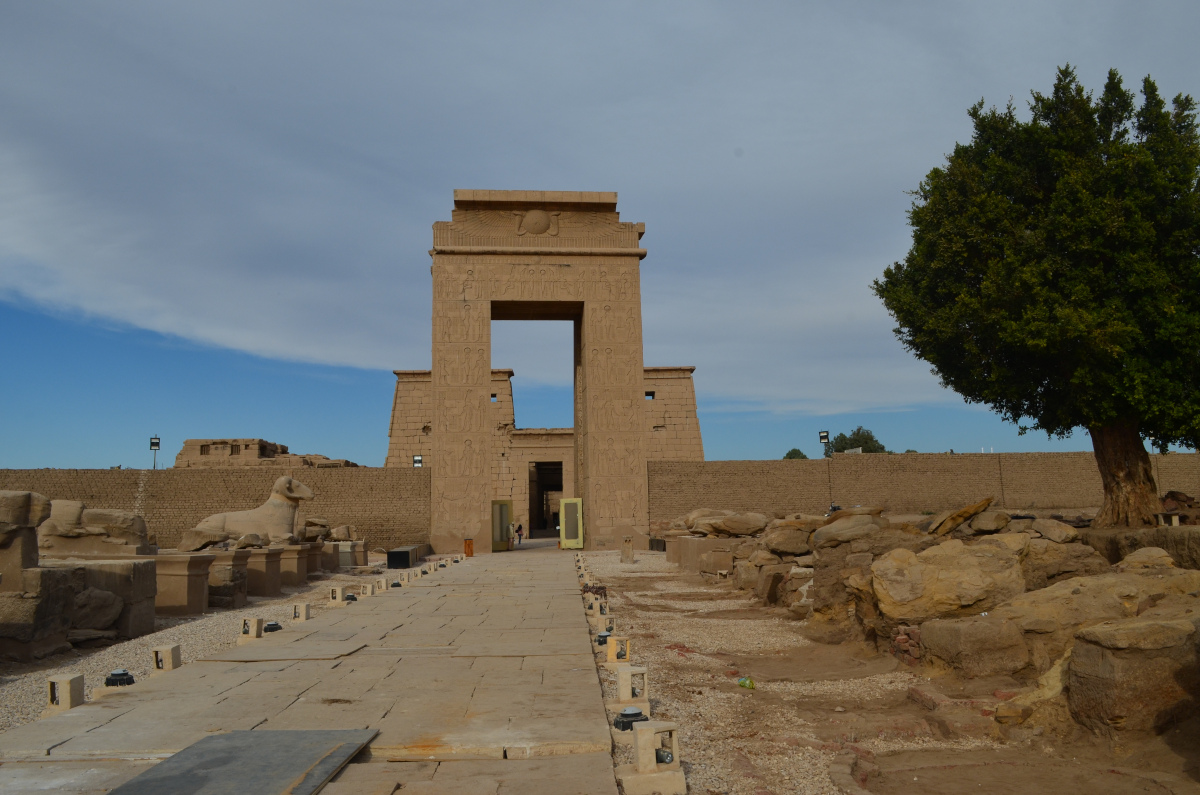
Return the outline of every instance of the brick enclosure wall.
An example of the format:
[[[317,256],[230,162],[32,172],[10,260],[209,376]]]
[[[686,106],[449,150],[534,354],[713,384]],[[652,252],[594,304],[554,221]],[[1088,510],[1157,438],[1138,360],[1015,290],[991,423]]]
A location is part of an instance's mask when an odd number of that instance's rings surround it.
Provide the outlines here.
[[[89,507],[131,510],[143,515],[161,547],[174,547],[182,531],[195,526],[202,519],[215,513],[253,508],[265,502],[277,477],[287,473],[315,491],[315,499],[301,503],[302,512],[323,517],[335,525],[352,524],[367,538],[369,548],[429,542],[430,478],[428,469],[359,467],[320,469],[233,468],[225,469],[99,470],[49,469],[25,470],[0,470],[0,490],[32,490],[54,499],[77,499]]]
[[[894,512],[942,511],[994,496],[1000,506],[1013,510],[1037,508],[1096,508],[1102,503],[1102,486],[1092,453],[1075,453],[839,455],[832,459],[752,461],[648,462],[650,521],[670,520],[696,508],[823,513],[832,500],[841,505],[882,505]],[[1172,489],[1200,495],[1200,454],[1151,455],[1159,493]]]

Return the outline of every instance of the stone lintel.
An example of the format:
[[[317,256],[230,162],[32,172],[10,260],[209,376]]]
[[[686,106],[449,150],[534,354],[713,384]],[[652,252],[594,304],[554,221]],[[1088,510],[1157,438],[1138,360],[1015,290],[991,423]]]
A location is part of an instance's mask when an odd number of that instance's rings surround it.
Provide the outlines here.
[[[523,206],[536,205],[540,207],[553,206],[561,206],[576,210],[589,210],[607,212],[616,212],[617,192],[553,191],[454,189],[454,205],[456,209],[479,208],[497,209],[518,208]]]

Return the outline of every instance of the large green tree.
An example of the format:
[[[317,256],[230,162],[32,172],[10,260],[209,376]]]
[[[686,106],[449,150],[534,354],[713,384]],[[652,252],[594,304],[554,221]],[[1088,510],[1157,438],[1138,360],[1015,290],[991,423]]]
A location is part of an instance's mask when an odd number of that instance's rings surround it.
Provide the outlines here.
[[[1089,432],[1105,493],[1097,525],[1131,525],[1149,522],[1159,503],[1144,439],[1163,451],[1172,443],[1197,448],[1200,435],[1200,147],[1194,99],[1178,94],[1168,108],[1151,78],[1143,80],[1140,105],[1113,69],[1099,99],[1084,89],[1070,65],[1060,69],[1050,95],[1033,92],[1029,120],[1020,119],[1011,101],[1001,110],[978,103],[968,111],[974,127],[971,143],[957,145],[944,166],[931,170],[918,187],[909,215],[914,240],[905,260],[887,269],[873,287],[897,323],[896,333],[908,349],[931,364],[943,383],[971,402],[985,403],[1008,420],[1061,437],[1082,426]]]

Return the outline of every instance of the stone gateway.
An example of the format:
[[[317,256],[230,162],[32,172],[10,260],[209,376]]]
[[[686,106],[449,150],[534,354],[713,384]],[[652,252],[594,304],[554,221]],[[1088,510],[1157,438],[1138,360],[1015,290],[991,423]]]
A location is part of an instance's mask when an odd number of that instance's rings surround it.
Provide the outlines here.
[[[624,535],[648,534],[647,460],[703,461],[703,452],[690,367],[646,368],[643,363],[640,281],[644,224],[620,221],[614,193],[455,190],[452,221],[434,223],[432,371],[398,371],[387,466],[431,468],[431,543],[437,552],[462,551],[464,539],[473,538],[476,553],[503,546],[505,538],[496,536],[509,523],[553,525],[553,507],[548,499],[582,498],[585,547],[614,549]],[[492,369],[490,332],[492,320],[565,320],[574,324],[574,429],[515,429],[511,392],[512,371]]]

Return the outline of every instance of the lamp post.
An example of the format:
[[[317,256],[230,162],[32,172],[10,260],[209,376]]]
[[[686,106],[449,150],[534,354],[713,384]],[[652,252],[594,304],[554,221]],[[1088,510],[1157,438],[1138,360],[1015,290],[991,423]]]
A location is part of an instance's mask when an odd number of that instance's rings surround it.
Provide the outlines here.
[[[157,452],[160,448],[160,439],[157,435],[150,437],[150,450],[154,452],[153,469],[157,469],[156,464]]]

